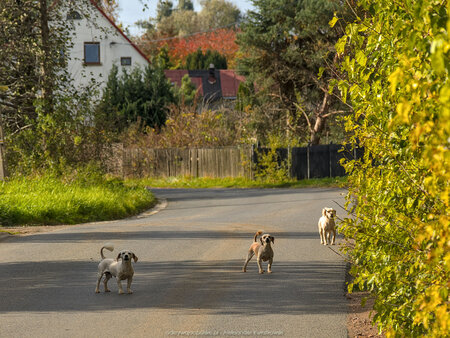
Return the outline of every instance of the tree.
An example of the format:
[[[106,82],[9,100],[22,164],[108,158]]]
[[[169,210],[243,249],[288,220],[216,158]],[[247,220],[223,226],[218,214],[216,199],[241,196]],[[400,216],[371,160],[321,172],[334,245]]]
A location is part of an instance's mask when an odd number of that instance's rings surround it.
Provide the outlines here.
[[[61,13],[57,8],[50,9],[46,0],[34,1],[30,0],[18,1],[7,0],[0,3],[0,20],[2,28],[0,35],[1,50],[0,51],[0,58],[5,61],[0,65],[0,73],[1,85],[5,86],[6,90],[0,92],[0,104],[6,134],[16,134],[27,128],[35,128],[44,116],[51,116],[54,109],[54,92],[56,88],[61,88],[66,79],[65,62],[61,57],[69,44],[68,35],[68,25],[61,24],[57,29],[50,29],[50,21],[62,22]]]
[[[187,1],[179,2],[177,10],[173,10],[173,3],[166,1],[159,1],[158,6],[158,12],[156,20],[143,21],[139,22],[140,26],[146,29],[146,33],[137,40],[137,41],[147,55],[154,56],[158,54],[161,47],[165,45],[169,45],[170,55],[175,67],[182,67],[185,62],[187,55],[194,52],[200,47],[204,53],[207,49],[216,50],[221,54],[226,56],[228,65],[231,66],[235,64],[235,59],[238,47],[235,42],[237,28],[232,25],[240,19],[240,12],[232,3],[222,0],[204,1],[202,10],[198,13],[193,10],[192,1]]]
[[[196,52],[200,48],[204,53],[208,50],[215,51],[226,57],[227,69],[233,69],[235,65],[239,47],[235,42],[237,30],[233,28],[234,29],[219,29],[209,32],[201,33],[190,36],[173,39],[165,39],[158,41],[148,41],[148,36],[143,37],[138,41],[146,54],[152,55],[157,54],[159,50],[165,46],[167,46],[171,62],[174,68],[183,68],[185,64],[188,55]]]
[[[195,105],[196,99],[198,95],[198,90],[194,84],[192,82],[188,74],[187,74],[185,75],[184,75],[181,81],[181,85],[179,89],[177,86],[173,86],[174,90],[175,96],[180,105],[186,106],[186,107]]]
[[[5,135],[6,153],[10,172],[26,173],[32,170],[46,168],[56,168],[80,160],[81,149],[86,149],[81,146],[80,137],[94,128],[88,127],[83,123],[92,117],[90,98],[71,87],[67,70],[67,50],[71,43],[69,33],[72,27],[72,20],[66,20],[66,2],[53,2],[50,7],[49,1],[21,0],[23,1],[6,0],[0,2],[0,46],[0,58],[2,62],[0,66],[0,112]],[[83,13],[92,4],[88,1],[79,1],[73,7]],[[91,115],[87,115],[88,110]]]
[[[353,8],[356,14],[362,11],[365,15],[356,15],[353,22],[346,26],[344,35],[336,45],[336,50],[343,58],[340,64],[342,78],[335,83],[340,89],[344,101],[351,103],[355,112],[346,118],[346,128],[350,135],[348,143],[354,147],[364,147],[364,159],[345,162],[345,168],[350,175],[347,208],[353,217],[345,219],[340,231],[354,243],[347,243],[346,251],[353,262],[352,273],[356,280],[349,286],[357,285],[370,291],[375,300],[374,309],[376,313],[373,320],[391,337],[448,337],[450,333],[449,297],[450,259],[449,225],[450,167],[449,137],[450,133],[450,73],[449,6],[446,1],[428,0],[404,3],[369,0],[360,0],[360,9]]]
[[[177,10],[167,17],[162,18],[159,22],[157,26],[157,31],[160,36],[169,37],[182,36],[194,33],[199,31],[198,18],[195,12],[188,10]]]
[[[157,6],[157,11],[156,22],[159,23],[161,22],[163,18],[166,18],[171,16],[173,11],[173,5],[172,1],[168,0],[159,0]]]
[[[237,24],[240,19],[241,15],[240,11],[235,5],[228,1],[224,0],[201,0],[202,9],[199,14],[199,19],[201,26],[203,30],[208,30],[216,28],[221,28],[233,26]]]
[[[258,84],[260,94],[278,106],[273,109],[275,119],[282,118],[286,120],[285,127],[286,133],[300,137],[309,130],[311,143],[315,144],[319,143],[322,131],[325,125],[326,118],[342,111],[339,101],[334,98],[327,85],[330,77],[334,76],[328,65],[332,64],[335,56],[334,45],[340,35],[338,29],[331,29],[327,23],[332,18],[335,11],[342,12],[343,8],[339,1],[327,0],[312,1],[308,0],[295,1],[285,0],[280,1],[270,0],[253,0],[255,10],[248,12],[247,18],[241,25],[242,33],[238,35],[238,43],[244,56],[238,67],[242,73]],[[322,70],[322,77],[317,76]],[[315,120],[316,126],[312,127]]]
[[[186,64],[185,69],[191,70],[208,69],[212,63],[216,69],[227,69],[227,64],[226,57],[222,55],[216,51],[211,51],[208,48],[204,54],[200,48],[195,52],[187,55],[186,60]]]
[[[147,67],[143,70],[139,68],[135,68],[129,73],[125,70],[119,75],[118,66],[113,66],[108,78],[107,84],[104,90],[101,105],[101,110],[105,113],[101,118],[112,122],[111,129],[116,132],[120,132],[124,130],[134,123],[139,122],[144,126],[159,128],[165,123],[168,104],[175,102],[170,84],[167,80],[162,69],[153,65]]]
[[[192,1],[190,0],[179,0],[178,3],[178,10],[194,11],[194,6]]]

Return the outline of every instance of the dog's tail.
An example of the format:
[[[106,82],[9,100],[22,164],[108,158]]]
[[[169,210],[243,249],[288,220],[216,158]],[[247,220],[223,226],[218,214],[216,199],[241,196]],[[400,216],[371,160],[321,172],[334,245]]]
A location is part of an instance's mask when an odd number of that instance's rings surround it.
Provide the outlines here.
[[[260,231],[256,232],[256,233],[254,237],[254,242],[258,241],[257,240],[257,237],[262,234],[263,234],[263,231]]]
[[[106,244],[101,248],[100,253],[102,259],[103,259],[107,258],[103,255],[103,249],[108,249],[106,250],[113,251],[114,249],[114,245],[113,245],[109,243]]]

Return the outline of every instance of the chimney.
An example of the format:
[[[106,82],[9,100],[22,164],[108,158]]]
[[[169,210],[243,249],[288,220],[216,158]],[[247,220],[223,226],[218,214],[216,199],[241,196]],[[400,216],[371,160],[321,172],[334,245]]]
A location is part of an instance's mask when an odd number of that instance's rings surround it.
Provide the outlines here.
[[[210,64],[209,67],[209,72],[208,81],[211,85],[212,84],[216,83],[217,79],[216,81],[215,72],[215,68],[214,64]]]

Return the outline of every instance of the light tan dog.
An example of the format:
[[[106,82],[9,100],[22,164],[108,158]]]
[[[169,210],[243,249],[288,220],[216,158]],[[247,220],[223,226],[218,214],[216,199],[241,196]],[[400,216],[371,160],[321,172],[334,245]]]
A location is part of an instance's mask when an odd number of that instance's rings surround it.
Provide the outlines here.
[[[243,272],[246,272],[247,265],[253,256],[256,255],[257,259],[257,262],[260,274],[264,273],[261,263],[261,261],[268,262],[268,268],[267,272],[272,274],[271,268],[274,254],[270,242],[274,243],[274,237],[269,234],[264,234],[260,239],[260,244],[257,240],[257,237],[263,233],[262,231],[257,231],[254,237],[254,243],[250,246],[246,260],[243,268]]]
[[[105,292],[110,292],[107,285],[108,281],[112,278],[112,276],[116,277],[119,291],[119,295],[124,293],[122,287],[121,281],[127,279],[127,293],[132,294],[131,285],[134,273],[133,267],[131,263],[132,258],[136,263],[139,259],[133,252],[125,250],[120,251],[116,259],[110,259],[106,258],[103,254],[103,249],[106,249],[110,251],[114,251],[114,246],[110,244],[106,244],[101,248],[100,253],[102,260],[99,264],[98,269],[97,283],[95,291],[97,293],[99,293],[99,285],[101,280],[104,275],[105,277],[103,282],[104,284]]]
[[[318,225],[321,242],[322,245],[327,245],[331,242],[332,245],[335,245],[335,239],[336,235],[335,224],[336,211],[332,208],[325,207],[322,211],[322,216],[319,220]]]

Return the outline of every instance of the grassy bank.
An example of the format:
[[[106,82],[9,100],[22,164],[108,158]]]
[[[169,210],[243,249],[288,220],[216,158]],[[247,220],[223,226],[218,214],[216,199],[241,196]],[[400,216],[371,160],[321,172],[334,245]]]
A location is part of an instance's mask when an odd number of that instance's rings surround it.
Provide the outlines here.
[[[5,182],[0,182],[0,226],[29,225],[43,225],[72,224],[85,222],[117,219],[136,214],[153,206],[156,202],[155,198],[148,190],[141,186],[126,184],[122,181],[117,179],[107,179],[100,175],[95,174],[91,176],[84,175],[61,178],[49,176],[42,176],[30,178],[15,178]]]
[[[251,180],[243,178],[204,178],[182,177],[170,177],[166,178],[148,178],[136,180],[128,180],[127,182],[138,185],[158,188],[291,188],[314,187],[342,187],[346,185],[347,179],[346,177],[316,179],[304,180],[285,180],[277,182],[258,180]]]

